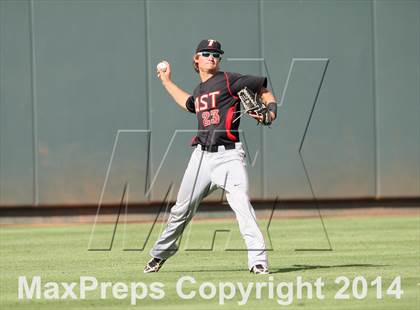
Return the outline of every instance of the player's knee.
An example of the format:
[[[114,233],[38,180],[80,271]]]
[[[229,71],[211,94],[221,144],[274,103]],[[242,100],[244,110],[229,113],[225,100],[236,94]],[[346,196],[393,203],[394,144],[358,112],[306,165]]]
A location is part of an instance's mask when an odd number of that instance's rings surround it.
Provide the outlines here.
[[[182,217],[182,216],[185,212],[184,208],[183,207],[178,205],[174,205],[171,209],[170,214],[172,217],[177,218]]]
[[[184,203],[177,202],[170,210],[170,215],[175,219],[177,219],[184,218],[188,212],[189,208],[189,204],[188,201]]]

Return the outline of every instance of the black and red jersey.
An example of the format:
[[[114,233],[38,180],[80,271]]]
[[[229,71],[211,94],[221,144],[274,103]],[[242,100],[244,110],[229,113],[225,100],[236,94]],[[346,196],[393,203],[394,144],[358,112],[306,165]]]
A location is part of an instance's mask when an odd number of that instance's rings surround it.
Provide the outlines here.
[[[197,115],[198,125],[198,131],[197,135],[194,139],[192,145],[200,144],[205,146],[216,145],[227,145],[239,141],[239,133],[238,131],[240,119],[233,122],[240,112],[241,108],[240,101],[236,93],[245,87],[247,87],[257,94],[263,87],[267,87],[267,79],[264,77],[248,75],[242,75],[238,73],[225,72],[219,71],[208,80],[199,84],[194,90],[193,95],[187,99],[186,106],[189,111]]]

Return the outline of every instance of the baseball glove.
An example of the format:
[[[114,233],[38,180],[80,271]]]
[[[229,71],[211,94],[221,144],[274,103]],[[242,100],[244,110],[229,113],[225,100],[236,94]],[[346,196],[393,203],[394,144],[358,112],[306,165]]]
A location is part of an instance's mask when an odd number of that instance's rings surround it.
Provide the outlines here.
[[[251,114],[255,114],[261,116],[262,116],[262,121],[257,121],[261,124],[267,126],[271,125],[272,121],[270,112],[267,108],[263,103],[258,95],[253,93],[251,90],[245,87],[238,92],[238,96],[245,111],[245,113]]]

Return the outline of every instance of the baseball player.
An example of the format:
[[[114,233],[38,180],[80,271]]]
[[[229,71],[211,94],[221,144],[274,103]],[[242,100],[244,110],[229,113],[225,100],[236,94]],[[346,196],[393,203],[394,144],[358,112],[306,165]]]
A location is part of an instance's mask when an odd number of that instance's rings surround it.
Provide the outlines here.
[[[235,213],[239,226],[240,231],[245,241],[248,251],[248,269],[255,274],[268,274],[268,262],[264,238],[257,224],[255,213],[249,200],[248,191],[248,178],[245,166],[245,153],[241,144],[238,131],[240,120],[236,117],[241,110],[241,106],[238,92],[245,87],[259,95],[264,106],[264,113],[248,113],[260,123],[268,125],[276,118],[276,112],[277,104],[274,96],[267,88],[267,78],[220,71],[219,68],[223,52],[220,42],[212,39],[200,41],[193,59],[193,68],[199,75],[201,82],[194,90],[192,95],[186,92],[173,83],[171,79],[171,69],[168,62],[164,62],[158,65],[157,74],[164,87],[178,105],[186,111],[196,114],[198,122],[198,132],[192,143],[195,147],[182,180],[175,205],[171,209],[167,224],[164,230],[150,252],[152,258],[145,266],[144,273],[158,272],[166,260],[176,253],[178,248],[177,241],[186,226],[193,216],[201,200],[218,187],[225,190],[228,203]]]

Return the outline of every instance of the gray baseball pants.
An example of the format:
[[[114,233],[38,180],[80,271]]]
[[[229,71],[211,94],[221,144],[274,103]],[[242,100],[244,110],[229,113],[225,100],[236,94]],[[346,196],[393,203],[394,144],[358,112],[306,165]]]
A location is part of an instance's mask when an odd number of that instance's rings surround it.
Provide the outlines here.
[[[193,216],[202,199],[218,187],[225,189],[227,201],[234,212],[239,225],[240,231],[248,249],[248,268],[250,269],[258,263],[268,267],[267,253],[263,236],[257,224],[255,213],[249,200],[248,191],[248,180],[245,161],[245,153],[241,143],[235,143],[235,149],[225,150],[223,146],[219,146],[219,152],[213,152],[202,151],[200,145],[193,151],[178,192],[176,204],[171,209],[167,224],[164,230],[150,252],[150,256],[162,259],[167,259],[176,253],[178,246],[176,242]]]

